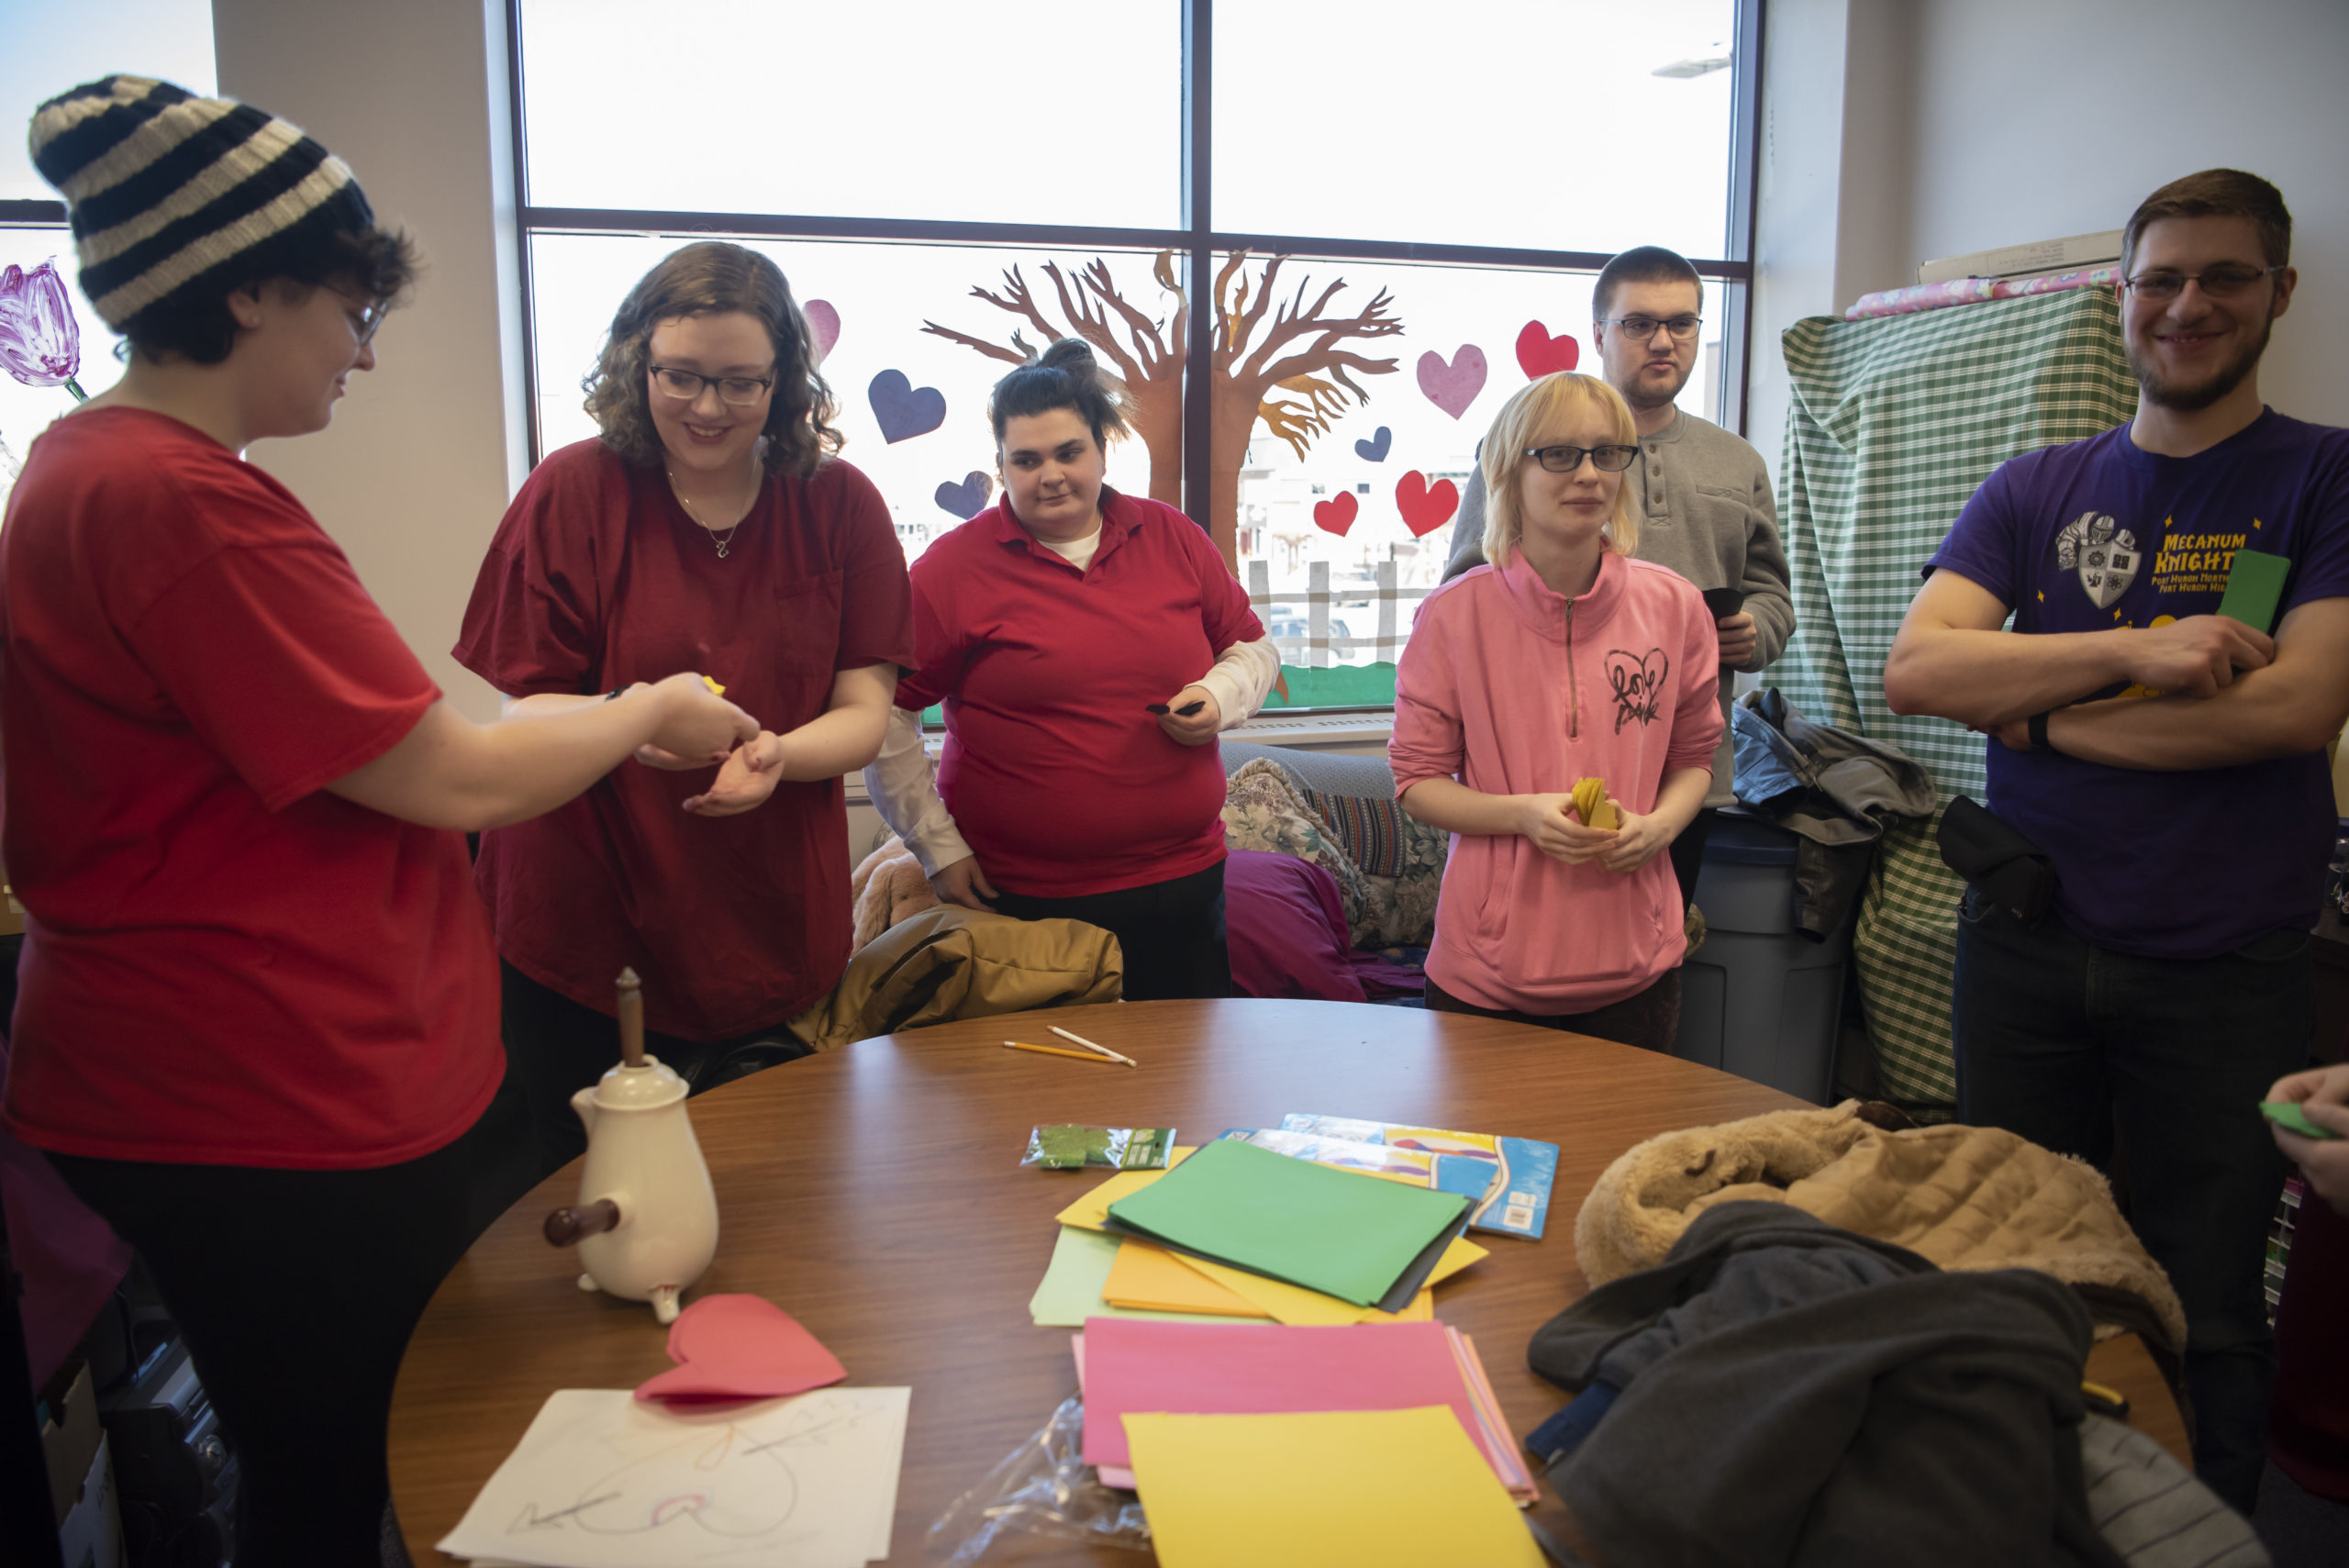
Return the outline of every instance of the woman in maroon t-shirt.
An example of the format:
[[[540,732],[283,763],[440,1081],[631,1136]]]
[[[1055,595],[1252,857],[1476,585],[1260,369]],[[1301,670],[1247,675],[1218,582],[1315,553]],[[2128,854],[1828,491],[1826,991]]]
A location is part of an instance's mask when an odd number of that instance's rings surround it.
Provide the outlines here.
[[[1005,498],[934,543],[912,569],[918,662],[897,690],[898,711],[869,784],[945,901],[1030,918],[1071,917],[1108,929],[1120,940],[1128,999],[1231,995],[1224,914],[1223,774],[1215,736],[1257,709],[1279,664],[1246,595],[1201,528],[1174,507],[1106,488],[1104,442],[1126,432],[1119,395],[1080,339],[1064,339],[996,384],[990,405]],[[943,701],[948,744],[934,784],[913,715],[932,701]]]
[[[641,975],[651,1050],[699,1088],[804,1053],[782,1026],[835,985],[851,952],[848,838],[841,776],[874,758],[912,639],[905,562],[885,504],[865,476],[831,455],[841,442],[807,323],[774,262],[739,245],[702,241],[673,252],[638,284],[618,310],[585,402],[604,433],[549,455],[505,515],[483,565],[454,656],[501,691],[516,717],[574,710],[679,666],[709,673],[763,728],[718,770],[647,750],[557,813],[484,836],[477,872],[500,948],[506,1041],[549,1169],[584,1148],[569,1097],[618,1060],[612,979],[626,965]]]

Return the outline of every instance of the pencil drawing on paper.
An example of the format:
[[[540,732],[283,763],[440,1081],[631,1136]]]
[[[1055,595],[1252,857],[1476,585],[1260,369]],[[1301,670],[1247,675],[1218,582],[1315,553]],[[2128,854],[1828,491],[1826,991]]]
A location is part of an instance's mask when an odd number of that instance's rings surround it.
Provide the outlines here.
[[[800,1484],[791,1458],[795,1451],[828,1448],[860,1425],[864,1413],[852,1404],[817,1396],[755,1418],[691,1428],[627,1457],[567,1497],[529,1501],[507,1528],[509,1534],[574,1529],[602,1537],[664,1532],[674,1543],[696,1531],[719,1542],[739,1542],[771,1537],[789,1524],[800,1503]]]

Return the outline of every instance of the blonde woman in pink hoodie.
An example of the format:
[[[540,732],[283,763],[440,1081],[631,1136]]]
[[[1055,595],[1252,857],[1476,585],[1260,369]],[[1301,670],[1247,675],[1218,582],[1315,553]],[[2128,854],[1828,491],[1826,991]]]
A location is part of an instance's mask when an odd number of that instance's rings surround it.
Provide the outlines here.
[[[1665,568],[1632,559],[1638,526],[1625,500],[1623,472],[1640,457],[1632,415],[1617,391],[1595,377],[1559,373],[1531,384],[1504,407],[1485,440],[1480,460],[1489,497],[1484,565],[1442,587],[1423,603],[1399,667],[1391,759],[1400,802],[1414,817],[1453,833],[1427,968],[1429,1007],[1504,1018],[1669,1051],[1677,1031],[1684,911],[1666,849],[1703,805],[1720,728],[1716,625],[1694,585]],[[1578,780],[1602,779],[1620,822],[1596,828],[1579,818],[1571,795]]]

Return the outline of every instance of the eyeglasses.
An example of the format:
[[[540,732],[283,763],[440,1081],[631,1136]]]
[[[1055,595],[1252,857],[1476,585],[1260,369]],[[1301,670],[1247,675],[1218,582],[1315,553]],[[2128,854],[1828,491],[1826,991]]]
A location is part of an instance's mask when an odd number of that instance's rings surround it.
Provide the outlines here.
[[[1635,315],[1619,318],[1601,318],[1600,325],[1616,325],[1633,341],[1647,342],[1652,340],[1659,328],[1666,329],[1675,342],[1687,342],[1694,338],[1704,318],[1692,313],[1669,317],[1662,318],[1642,315]]]
[[[774,377],[707,377],[696,373],[655,365],[649,367],[651,375],[664,395],[682,401],[696,400],[705,386],[715,386],[723,404],[739,406],[760,403],[774,384]]]
[[[2188,282],[2199,284],[2204,295],[2220,299],[2240,294],[2263,278],[2285,270],[2282,264],[2255,269],[2237,262],[2215,266],[2192,274],[2164,269],[2149,271],[2123,280],[2124,286],[2142,299],[2159,302],[2176,298]]]
[[[1638,449],[1635,445],[1610,445],[1590,448],[1563,445],[1527,450],[1524,455],[1537,460],[1544,470],[1553,473],[1570,474],[1579,469],[1586,455],[1598,472],[1620,473],[1629,468],[1637,460]]]
[[[357,346],[366,346],[381,327],[391,306],[388,302],[379,300],[362,306],[351,296],[337,290],[329,290],[353,308],[346,312],[347,320],[354,335]]]

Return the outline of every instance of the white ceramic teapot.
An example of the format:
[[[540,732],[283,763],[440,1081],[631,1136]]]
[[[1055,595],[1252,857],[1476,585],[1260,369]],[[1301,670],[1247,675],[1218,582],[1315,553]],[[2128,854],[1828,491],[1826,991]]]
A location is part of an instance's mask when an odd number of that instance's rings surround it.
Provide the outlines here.
[[[619,977],[619,1018],[623,1059],[593,1087],[580,1089],[571,1101],[587,1129],[588,1143],[577,1207],[554,1211],[544,1224],[547,1240],[556,1245],[577,1244],[584,1270],[579,1286],[651,1303],[659,1322],[669,1323],[679,1315],[679,1296],[703,1273],[714,1257],[718,1225],[714,1190],[688,1117],[685,1083],[671,1069],[643,1051],[642,1004],[638,978],[630,969]]]

